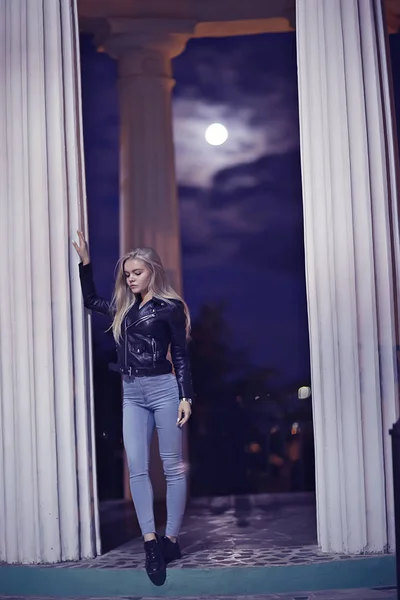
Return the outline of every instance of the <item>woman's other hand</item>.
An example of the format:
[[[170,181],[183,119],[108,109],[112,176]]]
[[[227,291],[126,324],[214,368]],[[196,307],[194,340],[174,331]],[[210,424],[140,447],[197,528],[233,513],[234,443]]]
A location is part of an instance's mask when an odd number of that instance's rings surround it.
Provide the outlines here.
[[[77,235],[78,233],[79,244],[78,244],[74,241],[72,242],[75,249],[83,264],[84,265],[86,265],[90,263],[90,259],[89,254],[87,243],[82,232],[78,230]]]
[[[177,423],[178,427],[184,427],[182,426],[186,424],[189,419],[191,415],[191,407],[190,403],[186,400],[181,400],[179,405],[178,412],[178,416]]]

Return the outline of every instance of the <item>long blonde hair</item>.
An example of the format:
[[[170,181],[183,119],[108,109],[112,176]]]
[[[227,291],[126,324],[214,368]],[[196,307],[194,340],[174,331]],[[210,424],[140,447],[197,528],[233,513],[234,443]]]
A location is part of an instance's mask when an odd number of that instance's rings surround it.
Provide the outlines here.
[[[121,329],[124,318],[132,306],[136,303],[137,299],[127,285],[125,273],[125,262],[131,259],[136,259],[142,261],[151,272],[151,277],[149,285],[149,291],[153,297],[165,300],[165,302],[172,304],[171,300],[178,300],[183,303],[186,320],[186,335],[189,339],[191,322],[189,309],[183,300],[170,285],[161,260],[159,256],[153,248],[136,248],[125,255],[118,260],[115,270],[115,287],[112,302],[114,317],[113,322],[111,327],[115,341],[119,343],[121,336]]]

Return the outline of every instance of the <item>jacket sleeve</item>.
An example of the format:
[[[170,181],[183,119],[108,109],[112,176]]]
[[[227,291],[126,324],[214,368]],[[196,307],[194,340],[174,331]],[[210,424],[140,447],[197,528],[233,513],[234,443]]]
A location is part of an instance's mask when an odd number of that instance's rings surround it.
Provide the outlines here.
[[[83,263],[79,263],[79,270],[80,280],[84,303],[85,307],[96,312],[110,316],[111,314],[111,303],[108,301],[98,296],[95,286],[93,276],[92,264],[83,265]]]
[[[179,398],[193,398],[193,393],[192,380],[188,349],[186,335],[186,318],[183,304],[180,302],[176,304],[172,312],[170,325],[171,329],[171,355],[179,390]]]

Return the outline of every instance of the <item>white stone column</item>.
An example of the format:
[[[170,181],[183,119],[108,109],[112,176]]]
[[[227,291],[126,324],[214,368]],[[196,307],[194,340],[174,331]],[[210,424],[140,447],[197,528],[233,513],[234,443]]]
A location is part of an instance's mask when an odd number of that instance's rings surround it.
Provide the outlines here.
[[[85,221],[76,9],[75,0],[0,0],[0,38],[3,42],[0,54],[0,282],[0,455],[0,560],[12,563],[49,563],[95,556],[100,551],[97,506],[91,383],[89,375],[88,324],[84,315],[77,271],[77,259],[71,246],[71,237]]]
[[[343,552],[381,551],[394,548],[393,496],[389,429],[398,417],[398,376],[396,362],[396,345],[399,341],[398,313],[400,258],[397,186],[397,153],[389,81],[386,43],[381,2],[377,0],[297,0],[297,45],[306,262],[313,390],[317,483],[317,512],[319,544],[324,551]]]
[[[120,243],[121,253],[138,246],[151,246],[159,253],[174,286],[179,290],[181,286],[181,268],[179,214],[176,185],[172,120],[172,89],[175,82],[172,75],[171,59],[182,52],[193,28],[193,23],[139,19],[125,20],[109,19],[110,30],[103,40],[104,49],[118,61],[120,102]]]
[[[172,90],[175,82],[172,73],[171,59],[182,52],[194,28],[193,22],[153,19],[109,19],[107,32],[103,31],[96,37],[96,43],[118,61],[119,78],[120,115],[120,255],[135,247],[152,246],[160,255],[172,284],[178,292],[182,293],[180,227],[175,168],[172,116]],[[151,452],[151,476],[156,499],[163,499],[165,495],[165,483],[155,435]],[[128,472],[125,467],[125,496],[130,497]],[[185,434],[183,455],[188,456],[187,440]]]

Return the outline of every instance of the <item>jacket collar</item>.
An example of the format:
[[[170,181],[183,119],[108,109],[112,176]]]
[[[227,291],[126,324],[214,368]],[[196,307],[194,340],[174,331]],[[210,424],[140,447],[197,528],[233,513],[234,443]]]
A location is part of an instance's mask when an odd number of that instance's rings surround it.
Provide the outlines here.
[[[155,297],[153,296],[146,304],[145,306],[149,306],[153,304],[155,304],[159,306],[162,306],[166,304],[166,302],[164,299]],[[139,309],[140,301],[138,298],[137,300],[134,306],[138,307]]]
[[[153,303],[159,306],[161,306],[165,305],[165,300],[155,297],[153,297],[152,300]]]
[[[152,310],[156,306],[163,306],[166,304],[165,300],[159,298],[153,297],[141,308],[139,308],[140,304],[140,299],[137,299],[135,303],[131,308],[127,314],[139,314],[144,315],[148,312]]]

